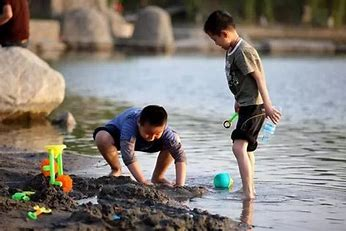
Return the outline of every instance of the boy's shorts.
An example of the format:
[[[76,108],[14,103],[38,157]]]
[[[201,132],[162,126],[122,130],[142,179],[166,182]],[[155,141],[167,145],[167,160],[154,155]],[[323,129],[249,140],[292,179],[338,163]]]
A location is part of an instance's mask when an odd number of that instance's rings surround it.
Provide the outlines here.
[[[103,130],[108,132],[112,137],[114,141],[114,144],[118,151],[121,150],[120,143],[120,131],[116,126],[112,125],[104,125],[106,126],[99,127],[95,129],[93,135],[93,139],[95,140],[96,135],[98,132]],[[135,147],[135,151],[141,151],[151,153],[157,152],[162,150],[163,146],[163,143],[161,139],[150,142],[150,147],[143,150],[142,151],[141,146],[140,144],[144,142],[144,143],[148,144],[149,142],[144,141],[142,138],[138,138],[137,136],[137,139]]]
[[[261,129],[263,123],[265,119],[265,113],[263,104],[259,105],[253,105],[240,107],[238,112],[239,116],[236,128],[232,133],[231,137],[233,141],[236,140],[247,140],[248,144],[247,151],[250,152],[255,151],[258,145],[257,140],[258,135]]]

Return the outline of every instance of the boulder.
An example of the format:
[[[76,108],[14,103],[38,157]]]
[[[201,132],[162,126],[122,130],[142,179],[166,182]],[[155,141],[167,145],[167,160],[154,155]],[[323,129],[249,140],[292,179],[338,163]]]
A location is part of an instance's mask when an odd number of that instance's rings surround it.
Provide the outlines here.
[[[46,60],[48,59],[51,60],[58,59],[65,50],[66,49],[66,45],[60,41],[60,25],[59,21],[55,20],[48,20],[30,19],[30,36],[29,49],[40,56],[42,58]]]
[[[72,132],[75,127],[77,123],[72,113],[70,112],[62,112],[54,117],[51,121],[53,125],[56,125],[65,130],[68,132]]]
[[[106,16],[99,11],[92,9],[84,8],[80,8],[66,12],[63,17],[62,28],[62,35],[63,39],[67,44],[70,48],[80,50],[107,50],[112,49],[113,43],[110,31],[108,20]]]
[[[10,47],[8,48],[0,48],[0,122],[15,120],[21,118],[30,118],[45,117],[61,104],[64,98],[65,90],[65,82],[63,76],[58,72],[52,69],[49,65],[27,49],[16,47]]]
[[[156,6],[148,6],[141,10],[138,15],[137,21],[136,21],[132,39],[129,41],[129,45],[134,46],[139,48],[150,49],[157,51],[163,51],[168,52],[174,50],[174,41],[173,32],[170,15],[164,10]]]
[[[108,8],[107,4],[108,4],[107,0],[68,0],[70,1],[62,0],[50,0],[51,2],[50,7],[51,5],[52,15],[57,16],[58,16],[68,11],[76,9],[84,8],[95,9],[100,11],[104,11]],[[43,1],[48,1],[46,0],[45,0]]]
[[[133,24],[129,23],[125,20],[123,16],[113,10],[108,10],[106,13],[109,21],[111,33],[114,39],[123,38],[128,38],[132,37],[134,28]]]
[[[35,2],[30,5],[30,12],[33,18],[60,18],[65,12],[76,9],[83,8],[83,7],[96,9],[100,11],[106,11],[108,7],[108,0],[67,0],[69,1],[63,0],[35,0]]]
[[[335,44],[331,41],[314,40],[300,39],[270,39],[267,41],[267,45],[269,49],[272,54],[293,53],[310,54],[308,53],[321,54],[335,54],[336,48]]]

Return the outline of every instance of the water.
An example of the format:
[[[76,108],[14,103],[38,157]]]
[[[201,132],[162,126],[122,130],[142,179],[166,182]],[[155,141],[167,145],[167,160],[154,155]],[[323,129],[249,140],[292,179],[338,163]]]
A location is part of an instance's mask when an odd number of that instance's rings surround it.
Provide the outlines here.
[[[97,155],[97,151],[92,141],[91,134],[94,128],[105,122],[124,109],[131,106],[142,106],[146,104],[163,104],[169,112],[169,123],[180,133],[188,158],[188,184],[208,187],[209,192],[205,197],[191,200],[188,205],[224,215],[254,226],[253,230],[344,230],[346,206],[346,105],[345,100],[346,72],[345,59],[341,57],[315,58],[301,58],[263,57],[270,94],[274,105],[280,105],[284,111],[282,121],[268,144],[260,146],[256,154],[256,173],[255,177],[257,197],[254,203],[242,203],[241,194],[236,192],[241,186],[236,161],[231,151],[230,130],[223,128],[222,123],[233,111],[233,99],[226,85],[223,56],[184,55],[171,57],[159,56],[117,57],[106,59],[96,59],[92,57],[67,57],[51,65],[65,76],[67,88],[67,98],[58,111],[70,110],[75,116],[79,126],[71,133],[60,131],[49,125],[32,126],[14,128],[1,126],[0,131],[0,141],[30,149],[40,149],[47,142],[65,142],[69,150],[84,154]],[[231,193],[213,189],[212,184],[213,176],[220,172],[232,173],[235,183]],[[156,154],[137,154],[145,175],[149,178],[155,163]],[[100,176],[108,173],[109,167],[105,164],[93,175]],[[168,171],[168,177],[174,179],[174,168]]]

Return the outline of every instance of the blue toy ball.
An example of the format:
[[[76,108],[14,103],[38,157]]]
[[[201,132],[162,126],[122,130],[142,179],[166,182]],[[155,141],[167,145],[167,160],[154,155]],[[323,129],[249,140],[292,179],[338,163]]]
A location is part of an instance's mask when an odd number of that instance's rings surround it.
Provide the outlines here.
[[[231,187],[233,183],[233,180],[230,174],[228,173],[218,173],[214,178],[214,187],[220,189],[227,189]]]

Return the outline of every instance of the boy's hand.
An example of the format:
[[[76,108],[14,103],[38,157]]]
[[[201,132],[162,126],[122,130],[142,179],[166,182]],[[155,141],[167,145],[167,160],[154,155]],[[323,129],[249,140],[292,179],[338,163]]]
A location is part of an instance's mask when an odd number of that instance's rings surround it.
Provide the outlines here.
[[[175,188],[185,187],[184,186],[184,185],[174,183],[173,186]]]
[[[145,182],[147,182],[147,181],[144,176],[139,165],[137,161],[134,162],[127,166],[129,170],[133,176],[136,180],[136,181],[141,183],[146,184]]]
[[[234,107],[235,112],[239,112],[240,105],[238,105],[240,104],[236,101],[235,100]]]
[[[274,107],[270,107],[272,108],[265,109],[266,117],[269,117],[274,124],[278,124],[281,118],[281,112]]]
[[[140,182],[143,184],[147,186],[153,185],[153,183],[149,180],[145,180],[144,182]]]

